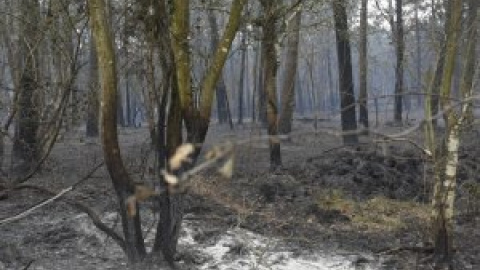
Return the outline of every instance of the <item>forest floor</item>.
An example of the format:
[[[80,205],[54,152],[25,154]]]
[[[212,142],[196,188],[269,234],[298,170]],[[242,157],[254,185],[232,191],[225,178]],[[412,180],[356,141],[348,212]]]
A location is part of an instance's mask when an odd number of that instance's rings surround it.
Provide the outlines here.
[[[342,147],[340,138],[331,133],[337,124],[330,122],[321,122],[317,130],[311,123],[295,122],[295,130],[290,139],[282,142],[283,168],[274,172],[269,172],[268,143],[263,138],[265,131],[247,124],[230,131],[227,126],[212,125],[204,150],[225,141],[237,142],[235,150],[235,171],[232,179],[224,179],[213,169],[196,176],[186,196],[185,219],[179,247],[178,265],[182,269],[431,269],[428,227],[430,209],[428,204],[432,186],[431,165],[425,162],[425,156],[412,142],[421,143],[421,129],[410,132],[404,141],[380,143],[378,136],[362,137],[360,146]],[[68,269],[123,269],[126,263],[123,254],[113,241],[94,228],[87,216],[59,200],[48,205],[15,222],[0,226],[0,269]],[[455,239],[457,253],[455,259],[456,269],[480,269],[480,146],[476,129],[466,132],[461,146]],[[91,140],[70,131],[55,146],[43,169],[28,182],[60,191],[79,180],[103,159],[99,140]],[[96,210],[107,223],[118,226],[115,197],[105,168],[101,168],[93,177],[66,196],[81,201]],[[149,181],[149,175],[145,173],[145,160],[150,154],[147,128],[126,128],[120,130],[122,151],[127,166],[134,179]],[[0,199],[0,219],[12,216],[48,198],[44,193],[20,189]],[[149,204],[145,203],[142,207],[147,242],[153,239],[152,225],[155,220]],[[398,127],[386,126],[381,130],[391,135],[402,130]]]

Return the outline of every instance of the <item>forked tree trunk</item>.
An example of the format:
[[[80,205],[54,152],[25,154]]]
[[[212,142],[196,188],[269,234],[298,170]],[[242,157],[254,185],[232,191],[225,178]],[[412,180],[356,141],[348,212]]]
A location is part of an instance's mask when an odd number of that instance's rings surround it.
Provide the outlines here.
[[[357,128],[356,119],[355,100],[353,88],[353,80],[351,56],[350,43],[348,33],[348,20],[346,10],[346,4],[345,0],[340,0],[332,2],[334,14],[335,27],[337,47],[337,53],[339,70],[338,74],[339,78],[340,92],[341,117],[343,137],[344,144],[358,144],[358,137],[355,132]]]
[[[176,66],[176,79],[178,86],[179,98],[183,117],[187,131],[187,142],[202,144],[205,139],[209,125],[214,91],[231,47],[234,38],[237,32],[241,16],[246,0],[234,0],[231,5],[230,14],[229,19],[222,38],[217,47],[201,84],[200,89],[201,94],[199,99],[198,106],[193,102],[193,97],[190,73],[191,73],[191,64],[189,42],[188,38],[190,26],[189,1],[181,0],[173,1],[172,30],[172,35],[176,37],[172,39],[172,45]],[[196,153],[197,155],[201,149],[199,146]]]
[[[289,134],[292,130],[292,122],[295,103],[295,89],[297,76],[298,56],[298,49],[300,34],[300,29],[302,12],[299,9],[295,14],[288,26],[288,37],[286,45],[287,54],[286,57],[286,65],[281,100],[281,110],[279,122],[279,132],[282,134]]]
[[[182,119],[185,124],[187,131],[187,142],[197,144],[193,159],[197,159],[208,130],[211,114],[214,93],[223,68],[239,25],[241,16],[246,0],[234,0],[231,5],[230,14],[223,36],[217,46],[200,87],[201,96],[198,103],[194,103],[192,94],[190,48],[188,35],[190,29],[189,16],[190,8],[189,1],[183,0],[174,0],[170,31],[174,38],[170,38],[172,52],[174,60],[174,71],[172,76],[171,101],[167,123],[167,132],[166,143],[169,156],[173,154],[174,149],[182,143]],[[183,215],[182,210],[183,197],[179,194],[168,195],[161,199],[161,220],[158,226],[158,230],[154,250],[161,249],[168,262],[173,264],[173,255],[175,254]],[[163,14],[168,13],[163,5]]]
[[[170,36],[164,36],[164,33],[168,33],[170,27],[167,12],[167,3],[163,1],[148,2],[143,3],[143,11],[154,10],[144,19],[145,27],[149,29],[148,36],[147,75],[149,104],[149,122],[152,144],[154,146],[157,159],[157,171],[158,175],[163,170],[168,170],[167,165],[168,158],[172,156],[177,147],[182,144],[182,120],[181,109],[178,96],[178,91],[172,52]],[[164,190],[168,191],[155,199],[160,217],[158,222],[152,252],[152,256],[158,256],[160,252],[171,267],[174,267],[174,261],[183,214],[182,199],[182,194],[170,193],[163,179],[159,177],[158,185]],[[161,71],[161,87],[157,87],[155,81],[155,60]],[[161,53],[155,58],[156,48]],[[154,115],[154,110],[157,110],[156,121]]]

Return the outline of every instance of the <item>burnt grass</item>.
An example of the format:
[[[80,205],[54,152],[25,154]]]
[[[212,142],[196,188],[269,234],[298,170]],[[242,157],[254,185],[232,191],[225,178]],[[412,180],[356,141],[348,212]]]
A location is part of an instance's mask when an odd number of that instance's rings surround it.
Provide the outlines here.
[[[290,140],[282,142],[283,167],[270,173],[268,163],[268,146],[264,140],[258,140],[266,131],[241,125],[233,132],[222,126],[213,125],[204,148],[207,149],[226,140],[241,141],[235,148],[236,168],[232,179],[224,179],[213,169],[198,175],[186,192],[185,207],[186,218],[202,221],[206,225],[194,237],[197,242],[210,242],[228,228],[239,227],[264,235],[283,239],[291,250],[299,254],[321,250],[361,255],[360,259],[371,260],[366,253],[384,261],[384,269],[431,269],[429,248],[421,249],[417,247],[429,247],[428,227],[429,201],[432,183],[432,168],[420,150],[405,142],[389,142],[386,146],[362,136],[360,146],[342,147],[340,139],[298,124],[299,132],[293,134]],[[96,237],[85,237],[70,219],[81,213],[59,200],[19,221],[0,227],[0,268],[17,269],[32,262],[32,270],[36,264],[48,269],[118,269],[124,266],[124,260],[108,252],[94,252],[105,249],[105,242],[99,243]],[[480,190],[474,191],[480,184],[480,146],[475,132],[466,132],[461,148],[458,181],[456,244],[457,248],[456,269],[480,269],[480,237],[479,220]],[[31,180],[32,184],[43,185],[55,190],[61,190],[83,176],[102,159],[101,147],[97,140],[89,140],[79,135],[67,134],[56,146],[43,169]],[[148,168],[151,164],[151,150],[148,143],[148,130],[142,129],[121,129],[122,154],[134,179],[149,182]],[[96,175],[68,196],[85,203],[100,213],[109,213],[116,209],[116,202],[106,170],[102,168]],[[0,218],[10,217],[48,197],[38,192],[23,190],[10,193],[0,199]],[[178,259],[194,265],[199,259],[190,253],[187,247],[182,247]],[[421,143],[421,135],[413,132],[410,138]],[[151,205],[147,202],[141,206],[148,212]],[[115,246],[112,241],[106,246]]]

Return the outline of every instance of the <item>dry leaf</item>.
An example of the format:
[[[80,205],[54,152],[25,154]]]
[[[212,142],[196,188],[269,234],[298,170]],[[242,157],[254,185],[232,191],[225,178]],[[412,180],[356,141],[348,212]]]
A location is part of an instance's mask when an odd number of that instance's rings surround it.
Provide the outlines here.
[[[227,178],[231,178],[233,175],[233,173],[234,159],[232,155],[223,165],[218,171],[220,174]]]
[[[180,168],[182,164],[182,162],[189,161],[189,155],[193,153],[195,149],[193,144],[187,143],[189,144],[184,144],[178,147],[174,155],[170,158],[169,163],[170,167],[172,170],[176,170]]]
[[[136,216],[136,197],[132,195],[133,196],[129,196],[126,201],[127,209],[127,214],[129,217],[133,217]]]

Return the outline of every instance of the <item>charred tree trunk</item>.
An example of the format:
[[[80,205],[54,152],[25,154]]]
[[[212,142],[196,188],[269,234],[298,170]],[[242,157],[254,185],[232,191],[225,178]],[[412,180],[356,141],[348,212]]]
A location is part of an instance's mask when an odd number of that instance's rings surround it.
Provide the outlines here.
[[[351,54],[350,43],[348,33],[348,20],[346,10],[346,4],[345,0],[340,0],[332,2],[334,14],[336,38],[337,42],[337,53],[339,70],[338,73],[339,77],[341,112],[341,119],[344,144],[358,144],[358,135],[355,133],[357,128],[356,121],[355,98],[353,88],[353,80]]]
[[[91,34],[89,57],[89,79],[88,98],[88,102],[86,130],[86,135],[89,137],[99,137],[99,111],[100,107],[99,96],[99,92],[98,90],[99,86],[97,57],[95,47],[95,42],[93,36]]]
[[[420,21],[419,16],[420,0],[416,0],[415,5],[415,26],[416,48],[416,91],[414,91],[418,94],[416,100],[417,98],[417,104],[418,108],[421,108],[423,98],[422,93],[422,63],[421,42]]]
[[[246,36],[247,32],[245,28],[242,32],[242,37],[241,41],[242,51],[240,69],[239,79],[238,90],[238,116],[237,123],[239,124],[243,124],[244,100],[244,93],[245,71],[246,66],[247,50],[247,38]]]
[[[396,52],[396,63],[395,74],[396,78],[395,85],[395,104],[394,119],[397,124],[401,124],[402,122],[403,106],[404,78],[404,41],[403,18],[403,0],[396,0],[396,26],[395,30]]]
[[[161,251],[166,261],[172,266],[174,265],[174,257],[177,251],[177,245],[180,234],[181,224],[183,217],[183,194],[173,194],[169,193],[158,199],[159,210],[160,219],[157,225],[157,231],[155,238],[153,252]],[[175,151],[183,142],[182,133],[182,118],[180,102],[176,83],[173,77],[171,88],[170,105],[168,112],[168,116],[166,124],[167,130],[160,129],[160,120],[158,126],[159,140],[162,140],[156,147],[164,147],[166,157],[172,157]],[[161,185],[166,188],[164,180]],[[159,160],[164,164],[167,160]],[[164,167],[159,169],[166,169],[166,164]],[[159,159],[163,159],[160,155]]]
[[[359,121],[366,130],[369,127],[368,110],[367,104],[368,102],[368,92],[367,88],[368,86],[367,82],[368,74],[368,54],[367,48],[368,44],[367,27],[368,0],[362,0],[361,3],[360,28],[359,60],[359,76],[360,80],[359,99]]]

